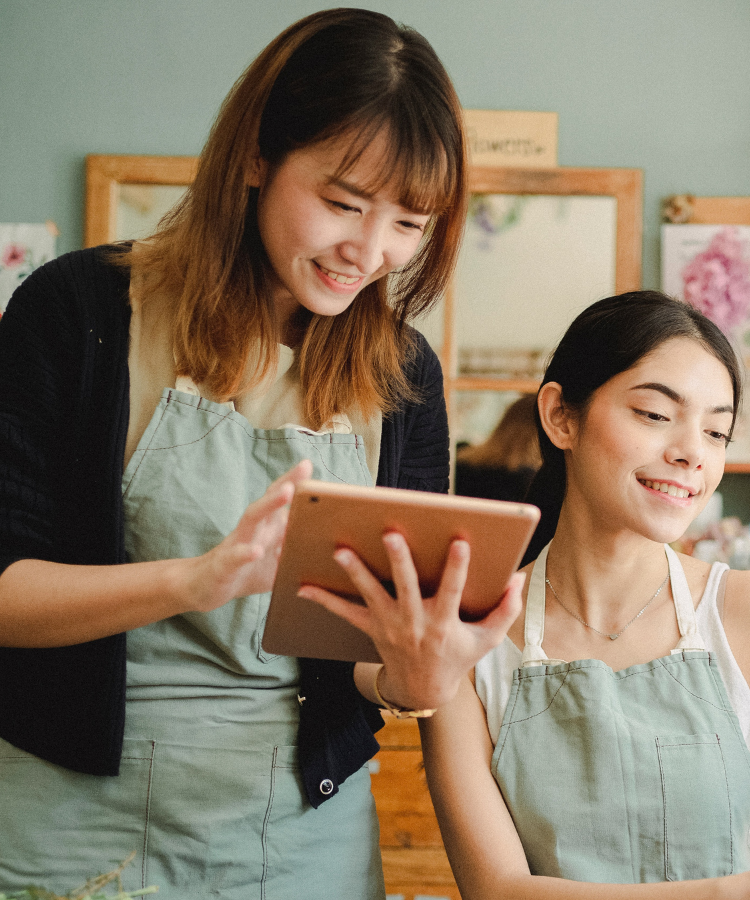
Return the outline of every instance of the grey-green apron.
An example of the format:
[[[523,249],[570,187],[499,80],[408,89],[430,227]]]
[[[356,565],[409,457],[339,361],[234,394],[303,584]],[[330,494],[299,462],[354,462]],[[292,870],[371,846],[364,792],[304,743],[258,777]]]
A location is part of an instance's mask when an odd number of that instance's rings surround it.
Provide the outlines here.
[[[117,778],[99,778],[66,771],[0,742],[0,773],[17,784],[15,790],[4,783],[4,795],[16,809],[4,809],[1,818],[16,823],[6,837],[0,824],[0,888],[21,887],[45,872],[59,893],[77,886],[89,875],[107,870],[133,850],[137,857],[122,875],[126,890],[157,884],[161,900],[220,897],[224,900],[371,900],[384,897],[377,819],[366,766],[341,785],[339,792],[315,810],[307,803],[300,778],[296,743],[299,714],[297,659],[265,655],[260,643],[269,595],[239,598],[212,612],[185,614],[128,633],[126,730],[121,772]],[[246,506],[262,494],[270,482],[305,457],[313,461],[315,478],[371,485],[362,439],[354,435],[318,434],[294,427],[271,430],[255,429],[229,405],[219,404],[173,389],[167,389],[125,472],[126,545],[130,561],[196,556],[214,546],[235,526]]]
[[[721,876],[750,869],[750,756],[712,653],[706,651],[698,630],[692,598],[677,554],[665,547],[681,637],[671,655],[615,672],[599,659],[569,661],[548,659],[542,648],[545,608],[546,547],[534,565],[528,593],[522,667],[516,671],[507,708],[492,759],[492,770],[518,830],[532,874],[594,882],[627,883],[674,881]]]

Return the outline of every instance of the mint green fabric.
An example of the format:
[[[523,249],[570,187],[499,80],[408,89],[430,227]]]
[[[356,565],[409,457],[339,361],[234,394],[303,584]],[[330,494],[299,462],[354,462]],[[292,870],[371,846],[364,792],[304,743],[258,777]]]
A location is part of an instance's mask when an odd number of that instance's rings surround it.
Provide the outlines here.
[[[7,837],[0,826],[0,889],[21,888],[44,872],[60,893],[76,887],[89,875],[107,870],[135,849],[136,859],[122,875],[126,890],[158,884],[160,900],[185,900],[212,895],[230,900],[382,900],[384,894],[376,815],[366,766],[344,783],[337,794],[315,811],[306,800],[299,773],[296,741],[299,709],[297,659],[266,655],[259,646],[270,596],[258,595],[238,599],[213,612],[181,615],[129,633],[125,751],[119,778],[98,778],[57,768],[0,741],[0,772],[7,804],[1,817],[14,825]],[[252,428],[244,417],[223,405],[168,388],[123,476],[127,551],[131,561],[194,556],[212,547],[233,528],[248,503],[260,497],[270,482],[303,458],[312,459],[316,479],[372,485],[361,438],[354,435],[316,434],[292,427],[269,431]]]
[[[517,669],[492,761],[492,770],[517,827],[532,873],[584,881],[619,883],[674,881],[720,876],[750,869],[750,756],[713,656],[705,650],[680,649],[668,656],[615,672],[602,661],[591,659],[568,662],[538,660],[543,632],[544,593],[527,603],[527,666]],[[677,571],[671,556],[672,590],[681,613],[681,635],[692,634],[694,644],[701,640],[694,627],[694,611],[685,580]],[[544,559],[539,558],[529,593],[543,591]],[[532,620],[541,603],[541,631],[533,635]]]

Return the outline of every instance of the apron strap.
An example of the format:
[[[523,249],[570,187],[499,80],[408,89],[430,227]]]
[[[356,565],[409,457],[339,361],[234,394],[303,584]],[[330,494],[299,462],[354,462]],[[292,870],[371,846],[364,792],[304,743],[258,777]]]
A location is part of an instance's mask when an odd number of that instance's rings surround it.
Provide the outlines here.
[[[522,653],[522,667],[556,664],[566,661],[548,658],[542,647],[542,643],[544,632],[546,596],[546,561],[550,544],[548,544],[541,552],[535,562],[531,574],[527,596],[524,630],[524,647]]]
[[[549,547],[549,543],[540,553],[532,569],[527,596],[524,630],[524,648],[522,654],[522,667],[556,664],[565,661],[549,659],[542,647],[545,621],[546,587],[546,563]],[[698,629],[694,605],[688,584],[682,566],[676,553],[670,546],[664,544],[668,564],[673,597],[681,637],[676,647],[670,654],[677,655],[686,650],[705,651],[705,645]]]
[[[674,655],[680,654],[685,650],[706,650],[705,645],[698,630],[694,604],[683,568],[676,553],[669,545],[665,544],[665,550],[668,562],[672,592],[681,637],[676,648],[670,652]]]

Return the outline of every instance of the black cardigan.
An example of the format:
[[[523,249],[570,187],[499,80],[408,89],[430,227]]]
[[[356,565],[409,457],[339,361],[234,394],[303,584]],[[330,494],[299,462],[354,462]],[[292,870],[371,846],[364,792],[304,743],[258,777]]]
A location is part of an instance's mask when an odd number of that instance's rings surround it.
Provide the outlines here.
[[[128,272],[106,263],[102,247],[66,254],[35,271],[18,287],[0,323],[0,572],[17,559],[35,558],[70,564],[104,565],[126,563],[121,483],[129,410],[128,340],[129,336]],[[118,774],[124,732],[126,635],[120,634],[79,645],[44,649],[0,648],[0,736],[23,750],[70,769],[96,775]],[[373,735],[383,723],[377,707],[363,699],[353,683],[353,664],[301,659],[300,757],[307,796],[314,807],[328,798],[319,789],[325,778],[332,781],[335,789],[379,749]],[[449,468],[447,421],[439,362],[423,337],[418,336],[417,352],[409,365],[409,376],[421,393],[422,403],[406,406],[384,420],[377,484],[446,492]]]

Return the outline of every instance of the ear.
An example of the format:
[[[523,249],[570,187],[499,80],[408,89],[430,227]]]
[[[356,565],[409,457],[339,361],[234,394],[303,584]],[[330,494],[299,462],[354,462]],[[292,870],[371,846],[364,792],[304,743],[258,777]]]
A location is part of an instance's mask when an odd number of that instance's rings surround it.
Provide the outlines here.
[[[548,382],[541,387],[538,396],[538,407],[542,427],[552,443],[561,450],[570,449],[577,432],[577,420],[563,402],[561,385],[555,382]]]
[[[256,188],[260,188],[266,176],[268,165],[266,160],[259,156],[255,156],[251,160],[248,166],[245,179],[248,186]]]

